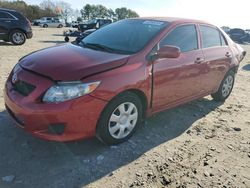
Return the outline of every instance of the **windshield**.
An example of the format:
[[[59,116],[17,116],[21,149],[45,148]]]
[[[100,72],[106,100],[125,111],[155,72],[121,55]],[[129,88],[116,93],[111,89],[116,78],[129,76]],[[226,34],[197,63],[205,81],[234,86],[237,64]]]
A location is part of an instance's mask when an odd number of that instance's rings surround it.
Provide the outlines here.
[[[97,20],[96,19],[92,19],[94,20],[90,20],[90,21],[86,23],[89,24],[96,24],[97,22]]]
[[[155,37],[160,31],[168,25],[168,22],[159,21],[145,20],[135,19],[130,19],[126,20],[122,20],[106,26],[96,31],[85,38],[81,41],[79,45],[88,46],[85,44],[97,44],[102,47],[105,46],[106,48],[113,49],[114,52],[120,52],[126,54],[131,54],[136,53],[143,49],[151,39]]]

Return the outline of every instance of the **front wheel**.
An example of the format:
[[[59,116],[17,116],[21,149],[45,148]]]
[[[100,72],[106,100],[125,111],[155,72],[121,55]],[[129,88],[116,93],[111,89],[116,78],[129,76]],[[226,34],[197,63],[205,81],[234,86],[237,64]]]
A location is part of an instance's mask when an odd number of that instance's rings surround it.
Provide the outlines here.
[[[96,135],[100,140],[106,144],[110,145],[117,144],[121,143],[129,139],[133,134],[141,123],[142,121],[142,106],[141,101],[138,96],[130,92],[126,92],[113,99],[105,108],[98,122],[97,126]]]
[[[215,93],[211,95],[216,101],[225,101],[230,95],[232,91],[234,85],[235,77],[235,73],[233,71],[229,71],[225,76],[223,80],[220,85],[219,90]]]

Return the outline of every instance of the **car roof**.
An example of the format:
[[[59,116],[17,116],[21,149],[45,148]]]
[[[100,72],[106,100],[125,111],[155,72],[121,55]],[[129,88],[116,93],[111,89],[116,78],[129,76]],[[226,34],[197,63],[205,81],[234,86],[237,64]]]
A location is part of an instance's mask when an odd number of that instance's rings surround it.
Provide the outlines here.
[[[182,18],[174,17],[140,17],[138,18],[133,18],[135,19],[148,20],[159,21],[163,21],[171,23],[195,23],[206,24],[213,25],[210,23],[205,21],[193,19]]]
[[[3,8],[0,8],[0,11],[4,11],[13,12],[18,12],[15,10]]]

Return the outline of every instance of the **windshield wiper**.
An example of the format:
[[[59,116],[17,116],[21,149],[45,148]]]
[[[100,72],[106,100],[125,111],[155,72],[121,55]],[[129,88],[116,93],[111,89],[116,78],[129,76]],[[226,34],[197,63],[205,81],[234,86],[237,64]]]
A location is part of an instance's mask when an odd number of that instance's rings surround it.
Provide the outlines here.
[[[114,49],[113,49],[104,45],[96,43],[83,43],[83,46],[89,48],[100,50],[109,52],[113,52],[116,50]]]
[[[99,50],[112,53],[128,54],[132,53],[131,52],[126,51],[112,48],[101,44],[95,43],[87,43],[81,42],[81,45],[84,47],[93,49],[98,50]]]

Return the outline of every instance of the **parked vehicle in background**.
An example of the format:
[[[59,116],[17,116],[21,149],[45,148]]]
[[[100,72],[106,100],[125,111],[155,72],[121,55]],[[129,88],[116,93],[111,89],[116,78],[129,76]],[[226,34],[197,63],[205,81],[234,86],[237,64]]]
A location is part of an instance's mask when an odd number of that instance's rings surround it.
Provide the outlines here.
[[[41,21],[40,19],[36,19],[32,21],[32,25],[35,26],[39,26],[39,25]]]
[[[40,24],[39,24],[40,26],[45,28],[50,27],[61,28],[65,25],[63,21],[62,22],[59,18],[45,17],[47,18],[42,18]]]
[[[6,42],[11,42],[16,45],[21,45],[25,43],[26,39],[28,39],[32,38],[33,35],[30,21],[20,13],[16,11],[7,9],[4,9],[0,8],[0,40],[4,40]]]
[[[77,21],[72,21],[71,26],[74,28],[78,28],[79,22]]]
[[[90,29],[98,29],[105,25],[107,25],[113,22],[112,21],[111,19],[93,19],[86,23],[83,23],[79,24],[78,28],[79,30],[79,31],[83,32]]]
[[[250,34],[250,29],[246,29],[245,32],[248,34]]]
[[[238,28],[233,28],[235,29],[232,29],[228,32],[230,33],[228,33],[232,40],[239,43],[250,42],[250,35],[247,33],[242,29]]]
[[[230,28],[227,26],[222,26],[221,28],[225,33],[229,33],[230,32]]]
[[[56,141],[70,141],[97,136],[101,141],[111,145],[120,143],[128,139],[138,129],[144,118],[165,110],[211,94],[216,101],[225,101],[229,96],[233,88],[236,74],[240,63],[245,55],[245,51],[230,39],[225,32],[206,22],[175,18],[138,18],[118,21],[97,30],[77,44],[69,43],[37,51],[22,58],[11,72],[6,82],[4,96],[7,111],[23,129],[40,138]]]
[[[72,27],[71,23],[67,22],[65,23],[65,27]]]

